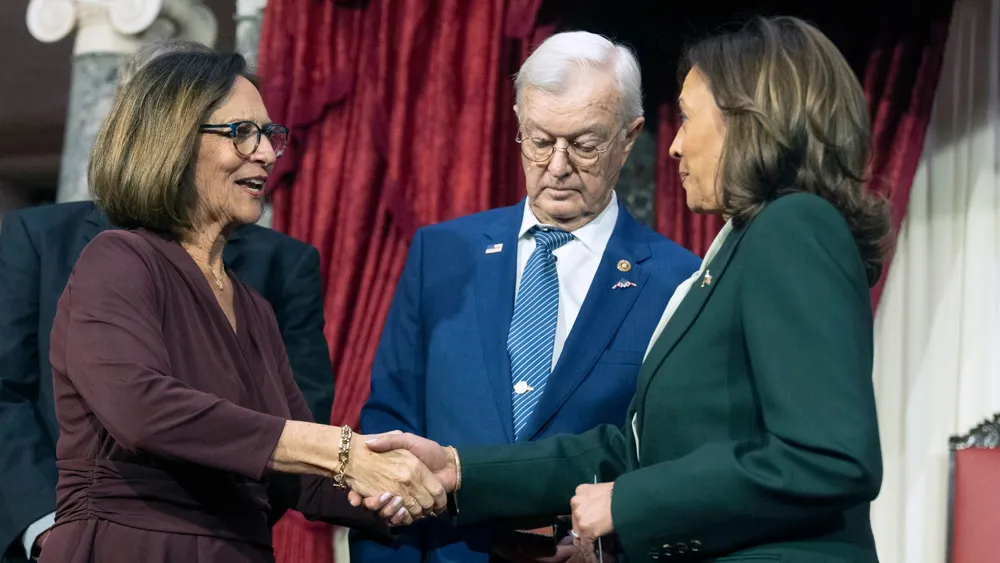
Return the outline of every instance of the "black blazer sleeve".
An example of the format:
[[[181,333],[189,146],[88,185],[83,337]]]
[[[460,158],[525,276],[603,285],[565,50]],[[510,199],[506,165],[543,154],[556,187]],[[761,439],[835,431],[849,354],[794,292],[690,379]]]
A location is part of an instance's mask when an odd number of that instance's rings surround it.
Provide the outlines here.
[[[55,509],[55,488],[57,480],[55,465],[55,441],[45,428],[39,409],[39,386],[40,378],[37,345],[39,318],[40,259],[22,219],[15,213],[7,213],[0,231],[0,550],[15,556],[23,554],[20,537],[24,530],[36,520]]]
[[[334,395],[333,374],[328,345],[324,336],[323,288],[318,250],[309,246],[293,267],[286,273],[280,298],[270,302],[277,319],[295,380],[316,422],[329,425]]]

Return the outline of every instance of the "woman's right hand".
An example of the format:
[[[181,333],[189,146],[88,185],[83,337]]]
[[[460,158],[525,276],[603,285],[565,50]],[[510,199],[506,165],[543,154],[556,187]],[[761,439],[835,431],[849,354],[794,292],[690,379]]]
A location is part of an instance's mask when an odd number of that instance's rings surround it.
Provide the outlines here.
[[[366,506],[370,509],[379,510],[383,517],[389,518],[395,524],[408,524],[414,520],[443,512],[447,505],[445,487],[417,457],[405,449],[397,449],[381,452],[371,451],[363,442],[369,437],[354,435],[345,473],[347,483],[353,492],[367,499]]]
[[[352,437],[346,467],[340,467],[340,446],[344,438],[341,428],[301,421],[287,420],[273,453],[268,467],[273,471],[286,473],[316,475],[329,478],[343,469],[346,482],[351,489],[350,497],[365,497],[367,506],[379,511],[382,516],[396,524],[407,524],[418,518],[445,510],[447,501],[444,487],[414,454],[406,450],[377,452],[370,449],[360,442],[374,437],[358,435]],[[355,506],[361,503],[352,501]]]

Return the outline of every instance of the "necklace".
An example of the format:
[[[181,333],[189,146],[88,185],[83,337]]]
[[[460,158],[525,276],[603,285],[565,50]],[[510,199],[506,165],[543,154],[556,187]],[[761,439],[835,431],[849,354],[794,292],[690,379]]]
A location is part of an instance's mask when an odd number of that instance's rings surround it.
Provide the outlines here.
[[[224,287],[222,279],[218,276],[210,269],[209,270],[215,280],[215,284],[216,286],[220,291],[224,289]]]

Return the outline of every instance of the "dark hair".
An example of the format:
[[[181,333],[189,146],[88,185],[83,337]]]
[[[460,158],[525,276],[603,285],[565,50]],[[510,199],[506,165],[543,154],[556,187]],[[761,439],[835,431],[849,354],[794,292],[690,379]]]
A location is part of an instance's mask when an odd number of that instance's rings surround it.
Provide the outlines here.
[[[829,201],[840,211],[855,238],[872,284],[879,279],[891,229],[888,204],[882,196],[862,189],[870,144],[869,120],[863,89],[842,54],[818,29],[795,17],[753,18],[739,30],[710,37],[688,48],[678,69],[680,83],[694,67],[703,75],[726,122],[726,132],[718,175],[723,212],[739,224],[746,224],[774,199],[793,192],[811,192]]]
[[[245,59],[240,55],[209,52],[176,52],[158,56],[143,66],[117,93],[108,117],[103,124],[95,142],[89,168],[88,179],[96,203],[102,207],[113,224],[125,228],[144,228],[163,233],[178,235],[191,228],[191,213],[198,199],[193,180],[192,165],[197,151],[200,125],[229,94],[237,78],[241,76],[256,84],[256,79],[248,73]]]

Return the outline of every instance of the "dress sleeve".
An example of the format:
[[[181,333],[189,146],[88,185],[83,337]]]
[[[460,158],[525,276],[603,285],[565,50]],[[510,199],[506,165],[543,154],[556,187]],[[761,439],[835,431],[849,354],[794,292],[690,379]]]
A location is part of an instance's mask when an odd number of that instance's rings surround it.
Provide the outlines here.
[[[272,476],[276,486],[271,489],[272,493],[284,497],[276,500],[282,504],[300,512],[308,519],[325,521],[331,524],[353,528],[370,535],[373,539],[386,543],[390,538],[388,523],[363,507],[354,507],[348,502],[346,489],[335,488],[331,479],[316,476],[283,474]],[[284,342],[281,338],[277,323],[269,309],[262,317],[268,322],[269,341],[274,343],[273,353],[276,357],[282,383],[292,420],[313,422],[314,418],[292,373]]]
[[[285,424],[285,419],[243,408],[221,398],[189,387],[173,375],[162,327],[164,302],[151,266],[151,258],[125,232],[109,232],[96,236],[80,256],[59,306],[53,338],[64,338],[66,375],[100,423],[122,447],[261,479]]]

